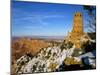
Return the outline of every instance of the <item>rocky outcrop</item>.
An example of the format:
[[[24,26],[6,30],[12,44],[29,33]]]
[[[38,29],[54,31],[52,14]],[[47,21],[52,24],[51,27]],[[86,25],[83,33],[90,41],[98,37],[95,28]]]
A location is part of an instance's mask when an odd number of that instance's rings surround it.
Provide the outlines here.
[[[68,43],[69,44],[64,45],[66,44],[62,44],[49,46],[45,48],[40,49],[40,52],[34,56],[30,55],[30,53],[23,56],[19,59],[17,60],[16,67],[16,71],[14,72],[19,73],[30,73],[45,72],[50,72],[59,71],[68,70],[67,66],[68,67],[71,66],[71,68],[73,64],[73,68],[76,64],[77,65],[79,66],[79,69],[84,69],[84,65],[86,65],[92,66],[92,68],[95,68],[96,64],[95,63],[95,57],[91,52],[89,53],[81,53],[79,49],[79,51],[78,50],[75,46],[74,44]],[[87,59],[90,61],[88,61],[89,63],[87,64],[86,60],[87,62]],[[65,66],[67,68],[62,68]],[[76,52],[77,50],[78,52]],[[87,58],[85,57],[89,57]]]

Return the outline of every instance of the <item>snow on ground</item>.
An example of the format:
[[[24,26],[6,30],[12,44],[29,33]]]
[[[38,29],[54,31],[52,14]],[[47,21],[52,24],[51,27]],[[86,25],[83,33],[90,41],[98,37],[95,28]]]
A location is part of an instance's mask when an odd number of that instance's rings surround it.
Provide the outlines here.
[[[17,73],[27,73],[42,72],[50,72],[54,71],[60,67],[60,65],[62,65],[64,61],[66,58],[66,57],[71,58],[72,58],[72,54],[73,54],[75,49],[75,45],[73,45],[73,47],[69,49],[67,47],[65,50],[65,47],[62,51],[61,47],[60,49],[61,45],[57,46],[52,46],[45,48],[41,49],[41,51],[35,56],[31,59],[28,59],[27,56],[22,56],[19,60],[18,58],[17,63],[21,63],[19,62],[23,60],[23,61],[28,63],[26,63],[24,66],[20,67],[20,68]],[[95,57],[94,56],[93,53],[89,52],[90,53],[86,53],[77,57],[74,57],[74,58],[77,62],[81,61],[82,58],[88,57],[89,58],[88,61],[89,59],[89,64],[93,65],[94,67],[95,65],[95,59],[90,59]],[[81,39],[81,42],[84,42],[88,40],[87,38],[89,38],[86,36],[82,37]],[[90,40],[94,42],[96,41]],[[85,38],[83,37],[87,37]],[[21,66],[20,64],[19,66]],[[27,61],[30,61],[28,62]]]
[[[26,73],[41,72],[48,72],[52,71],[52,67],[51,69],[50,66],[52,64],[57,64],[55,68],[55,69],[60,68],[58,67],[62,64],[66,57],[71,56],[73,52],[75,47],[74,46],[71,48],[66,50],[66,49],[61,50],[60,47],[61,46],[52,46],[54,47],[43,48],[45,49],[41,50],[40,54],[39,52],[38,55],[32,58],[32,60],[31,60],[26,64],[24,68],[19,71],[19,73]]]

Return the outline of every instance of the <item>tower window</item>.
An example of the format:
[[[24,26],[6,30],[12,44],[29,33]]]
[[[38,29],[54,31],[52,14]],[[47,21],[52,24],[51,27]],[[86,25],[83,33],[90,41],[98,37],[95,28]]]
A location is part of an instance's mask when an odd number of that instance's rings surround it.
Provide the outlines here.
[[[75,14],[75,16],[78,16],[78,14]]]

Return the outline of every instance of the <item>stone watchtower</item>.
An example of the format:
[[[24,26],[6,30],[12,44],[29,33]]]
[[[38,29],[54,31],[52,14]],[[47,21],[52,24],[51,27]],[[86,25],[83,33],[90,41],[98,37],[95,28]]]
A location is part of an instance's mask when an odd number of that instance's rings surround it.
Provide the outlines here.
[[[84,30],[83,29],[83,16],[80,12],[76,12],[78,13],[75,13],[74,18],[73,28],[72,33],[76,34],[75,35],[75,36],[79,36],[79,35],[83,34]]]
[[[82,47],[81,46],[80,40],[82,35],[84,35],[84,31],[83,22],[83,17],[82,13],[78,12],[76,12],[74,16],[73,27],[73,28],[71,32],[67,37],[65,40],[65,43],[69,41],[70,41],[75,44],[76,47],[78,48]]]

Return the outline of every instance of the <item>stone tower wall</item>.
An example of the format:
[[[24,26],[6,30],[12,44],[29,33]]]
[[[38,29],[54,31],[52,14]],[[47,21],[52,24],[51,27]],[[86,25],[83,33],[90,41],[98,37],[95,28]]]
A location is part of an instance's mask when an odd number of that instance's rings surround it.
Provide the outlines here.
[[[83,17],[82,13],[78,12],[76,13],[75,13],[74,17],[73,28],[72,33],[75,33],[73,34],[78,35],[83,34],[84,30],[83,27],[84,29],[83,24]]]

